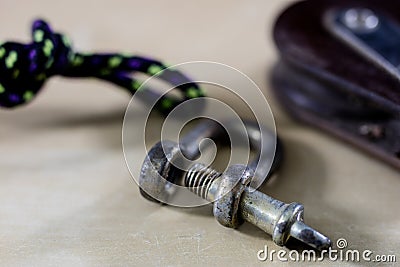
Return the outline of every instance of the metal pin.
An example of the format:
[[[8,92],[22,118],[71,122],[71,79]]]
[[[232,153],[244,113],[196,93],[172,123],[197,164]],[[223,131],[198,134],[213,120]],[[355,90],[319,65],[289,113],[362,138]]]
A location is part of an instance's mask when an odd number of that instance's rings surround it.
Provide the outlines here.
[[[291,236],[296,239],[318,250],[323,250],[328,248],[332,245],[331,240],[314,229],[304,223],[303,219],[304,207],[300,204],[296,203],[286,204],[267,195],[253,189],[248,186],[249,179],[253,174],[252,170],[243,165],[234,165],[229,167],[225,173],[221,174],[216,171],[201,164],[196,164],[186,173],[185,180],[185,185],[194,193],[214,203],[214,215],[221,224],[228,227],[236,228],[244,221],[249,222],[271,235],[275,243],[280,246],[284,246]]]
[[[168,203],[168,199],[173,197],[174,192],[170,190],[171,184],[180,181],[192,192],[200,197],[213,203],[213,213],[218,222],[224,226],[232,228],[237,228],[245,221],[252,223],[272,236],[274,242],[283,247],[291,237],[295,238],[318,250],[322,250],[331,246],[331,240],[303,222],[304,207],[297,203],[287,204],[272,198],[250,187],[250,183],[258,174],[257,169],[261,150],[260,141],[260,129],[250,122],[246,125],[248,132],[253,133],[248,135],[250,142],[255,149],[257,156],[248,166],[242,165],[232,165],[222,174],[201,164],[195,164],[189,168],[187,172],[176,167],[171,161],[180,158],[182,154],[191,159],[195,158],[199,154],[198,147],[199,141],[205,138],[221,138],[221,126],[214,122],[207,121],[202,123],[185,137],[180,144],[169,141],[162,141],[155,145],[149,152],[142,166],[139,182],[142,195],[147,199],[159,202]],[[282,157],[281,153],[280,142],[278,142],[278,155],[275,159],[271,171],[275,170],[279,164]],[[263,135],[263,138],[272,138],[268,135]],[[265,145],[269,140],[263,140]]]

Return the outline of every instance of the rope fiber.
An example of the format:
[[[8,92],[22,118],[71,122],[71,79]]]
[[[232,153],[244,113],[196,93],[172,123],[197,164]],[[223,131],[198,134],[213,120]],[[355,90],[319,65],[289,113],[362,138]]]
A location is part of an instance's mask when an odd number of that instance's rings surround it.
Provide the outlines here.
[[[29,102],[35,98],[49,78],[56,75],[81,78],[92,77],[108,81],[125,89],[132,95],[140,89],[142,83],[131,76],[136,72],[141,72],[150,76],[161,74],[157,77],[174,85],[181,93],[181,98],[165,95],[161,96],[155,107],[160,112],[166,114],[179,104],[189,99],[205,96],[198,85],[181,73],[170,69],[166,70],[167,66],[158,61],[138,56],[127,56],[119,53],[99,54],[87,54],[74,52],[67,36],[54,32],[44,20],[35,20],[32,25],[32,43],[24,44],[13,42],[7,42],[0,45],[0,106],[6,108],[13,108]]]

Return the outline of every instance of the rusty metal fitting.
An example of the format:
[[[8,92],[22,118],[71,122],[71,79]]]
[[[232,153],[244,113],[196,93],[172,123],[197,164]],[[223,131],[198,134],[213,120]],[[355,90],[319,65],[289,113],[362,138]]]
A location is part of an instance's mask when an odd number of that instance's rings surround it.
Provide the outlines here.
[[[248,186],[254,172],[246,166],[242,165],[234,165],[229,167],[225,173],[221,174],[212,169],[200,164],[196,164],[186,173],[185,182],[188,189],[214,203],[213,210],[214,215],[220,224],[227,227],[236,228],[246,221],[250,222],[272,236],[273,241],[280,246],[284,246],[291,236],[296,239],[318,250],[323,250],[328,248],[332,245],[331,240],[314,229],[305,224],[303,216],[304,212],[304,207],[300,204],[296,203],[286,204],[267,195],[253,189]],[[231,191],[226,192],[226,187],[231,188],[231,184],[236,184]],[[200,185],[203,190],[198,190]]]
[[[202,140],[208,138],[218,143],[224,142],[227,138],[225,128],[220,124],[212,120],[204,119],[198,125],[180,140],[179,144],[168,140],[161,141],[152,147],[149,151],[142,165],[139,181],[140,191],[143,197],[154,202],[168,203],[168,200],[174,196],[174,184],[183,185],[184,183],[183,179],[184,173],[175,165],[182,165],[183,157],[190,160],[196,159],[200,154],[199,145]],[[260,131],[263,131],[264,139],[270,139],[275,138],[268,130],[262,129],[256,124],[248,121],[243,121],[247,133],[251,149],[256,152],[254,160],[249,163],[249,168],[256,169],[259,178],[265,173],[269,176],[264,180],[264,184],[268,179],[279,167],[282,161],[283,155],[283,149],[280,141],[276,140],[275,157],[266,159],[270,161],[262,165],[258,164],[260,158],[262,153],[267,154],[275,143],[270,140],[266,140],[262,143]],[[233,134],[240,134],[238,125],[229,125],[233,130]]]
[[[245,191],[254,175],[254,171],[246,166],[244,165],[233,165],[228,167],[226,171],[222,174],[202,164],[194,164],[185,175],[185,186],[194,193],[203,198],[213,203],[213,213],[218,222],[225,227],[234,228],[238,228],[244,221],[242,217],[239,213],[240,200],[243,193]]]
[[[219,223],[226,227],[237,228],[245,221],[252,223],[272,236],[273,241],[280,246],[284,246],[291,237],[301,241],[318,250],[326,249],[331,246],[331,240],[304,223],[303,217],[304,207],[298,203],[286,204],[251,188],[250,183],[257,174],[256,169],[258,163],[258,154],[248,166],[242,165],[231,165],[223,174],[202,164],[195,164],[186,171],[181,171],[174,167],[174,162],[179,161],[182,154],[191,159],[196,157],[199,153],[198,148],[199,141],[206,137],[211,138],[221,135],[221,128],[213,122],[207,121],[199,125],[196,130],[185,136],[180,144],[168,141],[160,142],[151,149],[143,164],[140,176],[140,182],[141,192],[146,198],[164,203],[174,193],[169,190],[171,183],[182,183],[191,191],[200,197],[214,203],[213,212]],[[259,148],[255,145],[258,141],[256,132],[248,136],[253,148]],[[280,162],[274,162],[272,170],[275,170]],[[281,147],[276,150],[280,153]],[[181,155],[179,151],[183,150]]]

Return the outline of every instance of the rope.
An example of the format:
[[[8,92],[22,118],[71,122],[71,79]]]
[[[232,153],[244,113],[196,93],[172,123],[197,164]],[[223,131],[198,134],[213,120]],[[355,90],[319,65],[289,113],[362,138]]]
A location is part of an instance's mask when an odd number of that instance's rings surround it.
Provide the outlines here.
[[[38,94],[47,80],[51,77],[57,75],[82,78],[87,77],[92,77],[108,81],[125,89],[133,95],[141,86],[141,82],[131,76],[134,72],[141,72],[151,76],[163,71],[159,78],[174,85],[181,93],[181,98],[163,95],[154,107],[165,114],[172,110],[175,106],[189,99],[204,96],[198,85],[192,82],[180,72],[173,70],[164,70],[168,67],[156,60],[137,56],[128,56],[116,53],[104,54],[86,54],[73,51],[70,41],[65,35],[54,32],[44,20],[36,20],[32,26],[32,42],[27,44],[12,42],[7,42],[0,45],[0,107],[13,108],[29,102]]]

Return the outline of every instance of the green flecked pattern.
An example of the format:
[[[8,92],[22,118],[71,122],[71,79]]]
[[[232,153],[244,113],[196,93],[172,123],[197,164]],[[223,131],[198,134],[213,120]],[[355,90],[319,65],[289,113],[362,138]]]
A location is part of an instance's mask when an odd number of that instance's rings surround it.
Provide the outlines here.
[[[5,60],[5,64],[8,69],[14,68],[13,67],[18,58],[18,55],[16,51],[11,51]]]
[[[171,99],[165,98],[162,101],[162,108],[166,110],[170,109],[173,105],[173,101]]]
[[[180,72],[158,61],[148,58],[121,53],[104,54],[84,53],[77,53],[72,49],[70,39],[66,36],[52,31],[51,27],[44,21],[38,20],[33,23],[32,32],[32,43],[24,44],[13,42],[0,43],[0,107],[13,107],[32,101],[50,76],[59,75],[70,77],[93,77],[108,81],[126,89],[129,93],[133,94],[140,90],[150,90],[142,85],[142,81],[135,78],[135,73],[140,72],[157,78],[174,85],[181,93],[179,97],[154,93],[155,97],[160,99],[156,106],[162,113],[167,113],[185,100],[205,96],[197,84],[193,82]],[[168,68],[168,75],[160,75]]]
[[[121,59],[123,58],[119,56],[115,56],[111,58],[110,58],[108,62],[110,68],[114,68],[118,67],[121,63],[123,59]]]
[[[3,58],[6,52],[6,51],[2,46],[0,49],[0,58]]]
[[[33,92],[29,91],[26,91],[23,96],[24,100],[26,101],[30,101],[34,96]]]
[[[38,43],[38,42],[42,42],[43,40],[44,34],[43,30],[37,30],[35,31],[34,32],[34,38],[33,36],[34,41]]]

